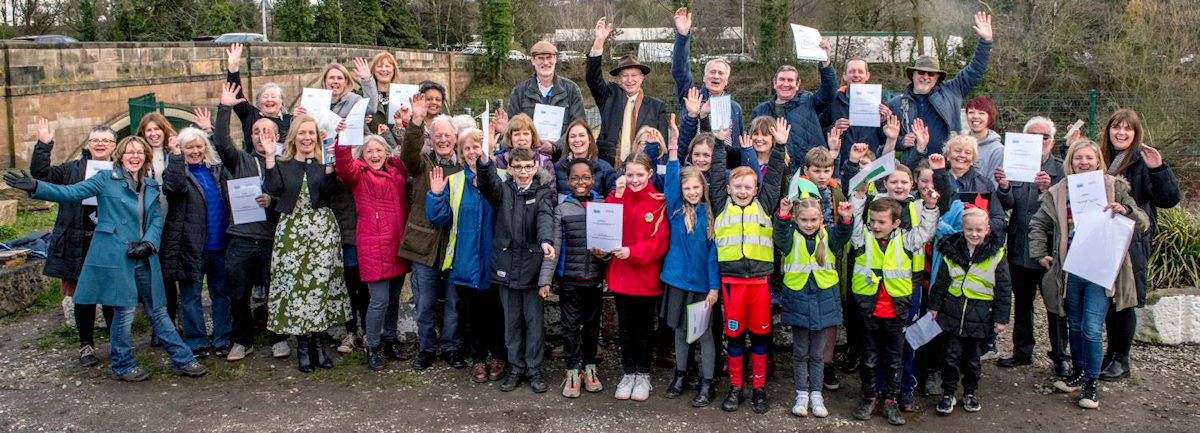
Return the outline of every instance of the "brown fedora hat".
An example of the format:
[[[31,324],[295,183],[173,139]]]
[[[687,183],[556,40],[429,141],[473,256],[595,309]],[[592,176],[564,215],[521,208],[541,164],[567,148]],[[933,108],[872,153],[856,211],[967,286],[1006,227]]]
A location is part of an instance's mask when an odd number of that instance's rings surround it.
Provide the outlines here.
[[[937,58],[933,56],[923,55],[915,59],[913,66],[906,67],[906,74],[911,82],[912,80],[914,71],[919,71],[930,72],[939,74],[939,78],[938,82],[944,81],[947,75],[946,71],[940,69],[940,64]]]
[[[649,67],[639,62],[638,58],[632,53],[621,58],[617,66],[610,71],[610,76],[618,76],[621,70],[629,68],[638,68],[644,75],[648,75],[652,71]]]

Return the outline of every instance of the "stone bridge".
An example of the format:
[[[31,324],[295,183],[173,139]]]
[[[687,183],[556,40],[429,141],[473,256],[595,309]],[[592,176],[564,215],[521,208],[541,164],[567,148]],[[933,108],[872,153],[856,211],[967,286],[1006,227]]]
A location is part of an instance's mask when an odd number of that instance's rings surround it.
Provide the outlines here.
[[[151,93],[165,105],[165,114],[174,124],[185,125],[193,121],[192,108],[196,106],[215,108],[225,76],[225,47],[210,43],[103,43],[37,44],[0,42],[0,72],[3,89],[0,107],[0,169],[28,166],[36,139],[34,118],[47,117],[56,131],[57,145],[52,159],[57,163],[78,155],[91,127],[100,124],[110,125],[122,138],[131,132],[128,99]],[[418,83],[427,79],[441,83],[447,87],[448,106],[471,82],[469,56],[445,52],[394,49],[368,46],[304,43],[265,43],[248,45],[243,52],[241,73],[246,96],[253,101],[258,88],[271,81],[283,87],[285,104],[290,108],[305,87],[315,87],[322,69],[333,60],[352,68],[353,57],[370,57],[381,50],[388,50],[398,59],[400,83]],[[241,136],[235,115],[232,132]]]

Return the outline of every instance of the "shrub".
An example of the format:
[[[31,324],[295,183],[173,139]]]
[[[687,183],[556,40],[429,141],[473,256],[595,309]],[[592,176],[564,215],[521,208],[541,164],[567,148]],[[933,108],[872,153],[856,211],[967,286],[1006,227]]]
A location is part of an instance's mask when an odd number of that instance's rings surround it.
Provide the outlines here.
[[[1150,258],[1148,282],[1150,288],[1193,288],[1200,287],[1200,207],[1186,207],[1180,206],[1159,213],[1157,232],[1153,241],[1153,250]]]

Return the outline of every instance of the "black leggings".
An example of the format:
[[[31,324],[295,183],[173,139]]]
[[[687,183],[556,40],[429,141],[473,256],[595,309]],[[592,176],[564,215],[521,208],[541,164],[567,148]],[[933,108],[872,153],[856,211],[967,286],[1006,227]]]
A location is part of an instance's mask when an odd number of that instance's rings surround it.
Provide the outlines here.
[[[659,297],[628,295],[614,293],[614,299],[618,317],[619,338],[622,356],[622,363],[624,374],[649,374],[651,361],[651,334],[655,333],[654,324]]]
[[[80,341],[80,347],[87,346],[94,346],[94,336],[96,313],[96,304],[75,304],[74,309],[74,318]],[[107,326],[111,327],[114,315],[114,309],[110,306],[102,306],[102,312]]]
[[[351,315],[345,323],[345,327],[347,334],[354,335],[358,335],[360,326],[365,331],[366,318],[366,313],[370,299],[370,293],[366,283],[361,281],[359,267],[357,266],[343,266],[344,275],[351,306]]]

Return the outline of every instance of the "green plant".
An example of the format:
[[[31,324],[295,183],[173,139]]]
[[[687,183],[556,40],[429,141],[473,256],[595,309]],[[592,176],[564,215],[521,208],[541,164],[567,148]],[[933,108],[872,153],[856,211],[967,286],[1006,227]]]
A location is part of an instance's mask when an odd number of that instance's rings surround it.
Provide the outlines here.
[[[1200,208],[1194,206],[1189,208],[1180,206],[1160,212],[1158,216],[1158,224],[1149,265],[1149,288],[1191,288],[1200,287]]]

